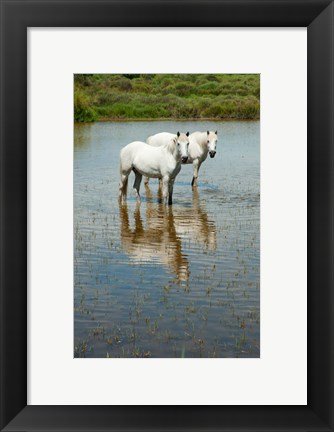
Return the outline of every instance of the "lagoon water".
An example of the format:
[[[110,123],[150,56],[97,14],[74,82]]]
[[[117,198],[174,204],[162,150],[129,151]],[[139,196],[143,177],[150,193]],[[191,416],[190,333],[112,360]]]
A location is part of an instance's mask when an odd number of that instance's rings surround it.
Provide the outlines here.
[[[223,122],[197,121],[157,121],[153,122],[100,122],[89,124],[75,124],[74,129],[74,357],[156,357],[160,358],[185,357],[260,357],[260,121],[227,121]],[[124,145],[135,140],[145,140],[148,136],[161,131],[203,131],[218,130],[217,154],[214,159],[208,158],[201,167],[196,191],[191,189],[192,165],[184,165],[175,182],[172,207],[165,207],[159,203],[158,182],[152,178],[148,189],[141,183],[142,204],[138,207],[132,188],[134,175],[130,173],[127,205],[118,206],[119,152]]]

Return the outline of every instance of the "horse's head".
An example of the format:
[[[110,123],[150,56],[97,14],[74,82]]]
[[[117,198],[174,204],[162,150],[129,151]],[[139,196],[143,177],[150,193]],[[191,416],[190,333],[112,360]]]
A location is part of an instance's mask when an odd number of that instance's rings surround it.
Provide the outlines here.
[[[207,131],[207,142],[209,154],[211,158],[215,158],[214,157],[216,153],[216,147],[218,138],[217,137],[217,132]]]
[[[174,140],[175,143],[179,154],[181,158],[182,163],[186,163],[188,159],[188,155],[189,137],[189,132],[186,133],[186,134],[178,132]]]

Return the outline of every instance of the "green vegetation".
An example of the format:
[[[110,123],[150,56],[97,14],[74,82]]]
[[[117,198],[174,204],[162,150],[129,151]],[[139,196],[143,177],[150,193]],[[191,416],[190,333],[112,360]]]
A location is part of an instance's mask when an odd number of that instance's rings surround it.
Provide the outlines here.
[[[226,74],[222,75],[210,74],[130,74],[117,75],[107,74],[75,74],[74,79],[74,120],[78,122],[112,119],[159,119],[163,118],[178,119],[198,118],[225,119],[258,119],[260,115],[260,74]]]

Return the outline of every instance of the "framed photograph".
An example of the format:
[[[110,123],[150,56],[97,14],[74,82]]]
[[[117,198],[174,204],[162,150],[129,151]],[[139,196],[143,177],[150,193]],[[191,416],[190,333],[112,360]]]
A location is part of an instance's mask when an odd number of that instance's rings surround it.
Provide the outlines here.
[[[197,2],[29,1],[2,1],[1,56],[1,200],[1,430],[234,430],[333,430],[333,233],[333,1],[255,2]]]
[[[260,358],[260,352],[260,119],[260,74],[190,74],[75,74],[74,79],[74,115],[77,119],[74,132],[74,358]],[[90,98],[100,94],[96,107]],[[134,177],[134,193],[131,192]]]

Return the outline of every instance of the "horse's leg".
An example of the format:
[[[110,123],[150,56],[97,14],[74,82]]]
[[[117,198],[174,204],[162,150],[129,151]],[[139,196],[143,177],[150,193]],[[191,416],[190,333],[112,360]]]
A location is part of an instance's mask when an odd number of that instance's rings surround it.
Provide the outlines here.
[[[162,186],[163,204],[165,204],[166,206],[167,202],[169,187],[169,182],[170,180],[168,175],[162,178]]]
[[[135,179],[133,187],[135,190],[137,201],[139,204],[141,201],[139,191],[141,182],[142,180],[142,174],[140,174],[137,170],[133,169],[133,170],[135,174]]]
[[[124,197],[124,200],[127,194],[128,178],[129,173],[127,174],[121,173],[121,176],[119,186],[119,192],[118,199],[120,203]]]
[[[191,185],[194,187],[198,186],[197,185],[197,180],[199,169],[201,165],[201,164],[198,159],[195,159],[193,163],[193,177]]]
[[[172,205],[172,200],[173,190],[175,178],[171,179],[170,179],[169,183],[168,192],[168,204],[171,205]]]
[[[145,176],[144,179],[144,185],[147,186],[148,186],[149,182],[149,178]]]
[[[159,186],[157,191],[158,199],[158,203],[160,203],[160,205],[163,201],[162,196],[162,182],[159,178]]]

